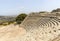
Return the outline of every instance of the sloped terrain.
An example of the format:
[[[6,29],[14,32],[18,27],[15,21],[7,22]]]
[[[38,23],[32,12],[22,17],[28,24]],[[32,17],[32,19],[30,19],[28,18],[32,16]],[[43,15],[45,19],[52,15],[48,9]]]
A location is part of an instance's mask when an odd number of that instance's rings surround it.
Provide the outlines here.
[[[59,36],[60,34],[60,16],[58,14],[54,13],[50,13],[46,14],[48,13],[42,13],[44,14],[41,13],[39,14],[31,14],[28,16],[26,18],[22,23],[21,25],[23,25],[27,32],[28,31],[32,34],[34,34],[31,36],[35,38],[33,39],[37,39],[34,41],[54,41],[55,38]],[[59,41],[60,37],[59,39],[57,38]],[[36,36],[35,34],[36,32]],[[56,39],[55,41],[57,41]]]
[[[44,13],[42,14],[32,14],[28,15],[25,19],[20,25],[16,25],[12,24],[7,26],[2,26],[0,29],[0,41],[60,41],[60,16],[58,15],[57,17],[56,14],[52,13],[54,14],[48,13],[49,14],[45,13]]]
[[[4,26],[0,28],[0,41],[19,41],[21,39],[19,37],[23,36],[26,32],[25,29],[24,30],[21,26],[20,29],[18,25],[14,26],[15,25],[10,25],[8,26]]]

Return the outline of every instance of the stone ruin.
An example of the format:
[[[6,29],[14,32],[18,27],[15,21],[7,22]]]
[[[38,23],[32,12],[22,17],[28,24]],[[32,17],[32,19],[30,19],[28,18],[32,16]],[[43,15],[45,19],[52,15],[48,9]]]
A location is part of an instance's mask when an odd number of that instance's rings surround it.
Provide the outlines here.
[[[42,12],[41,13],[33,13],[33,14],[30,14],[25,19],[20,25],[23,26],[26,29],[27,32],[31,32],[31,36],[34,37],[36,39],[36,41],[60,41],[60,12],[49,13],[49,12],[46,12],[46,13]],[[28,38],[29,38],[29,37]],[[37,38],[37,39],[36,38]]]

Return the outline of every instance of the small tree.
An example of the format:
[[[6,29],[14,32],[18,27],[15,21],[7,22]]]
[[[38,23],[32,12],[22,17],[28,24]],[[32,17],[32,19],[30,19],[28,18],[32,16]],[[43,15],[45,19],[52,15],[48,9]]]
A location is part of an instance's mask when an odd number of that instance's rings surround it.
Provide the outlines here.
[[[24,20],[27,15],[28,14],[22,13],[16,17],[16,21],[18,25],[19,24]]]

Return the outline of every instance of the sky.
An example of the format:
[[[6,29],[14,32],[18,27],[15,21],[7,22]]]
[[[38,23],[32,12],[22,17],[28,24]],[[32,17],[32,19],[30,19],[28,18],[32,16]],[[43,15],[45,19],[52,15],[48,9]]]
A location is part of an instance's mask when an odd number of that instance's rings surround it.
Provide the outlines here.
[[[50,11],[54,9],[60,8],[60,0],[0,0],[0,15],[17,15],[21,13],[26,13],[35,12],[46,11]]]

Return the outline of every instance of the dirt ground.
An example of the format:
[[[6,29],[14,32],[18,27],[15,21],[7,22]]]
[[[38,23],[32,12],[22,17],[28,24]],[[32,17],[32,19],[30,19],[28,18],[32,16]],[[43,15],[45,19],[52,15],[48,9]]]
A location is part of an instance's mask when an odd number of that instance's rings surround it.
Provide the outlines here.
[[[9,26],[4,26],[0,27],[0,41],[20,41],[19,38],[20,37],[24,35],[25,33],[26,35],[26,30],[24,28],[20,27],[17,25],[16,26],[12,25],[7,25]]]
[[[36,29],[31,29],[31,30],[27,32],[25,28],[24,30],[24,27],[21,26],[21,28],[19,25],[15,25],[11,24],[12,25],[4,26],[0,26],[0,41],[51,41],[49,40],[53,41],[57,41],[54,39],[55,40],[51,40],[55,37],[57,37],[57,32],[55,36],[55,34],[46,33],[46,35],[42,28],[38,29],[40,28]],[[60,40],[60,38],[55,38],[58,40]],[[49,29],[48,28],[48,30],[49,30]],[[45,31],[46,31],[46,30],[45,29]],[[47,32],[48,32],[48,31],[47,30]]]

